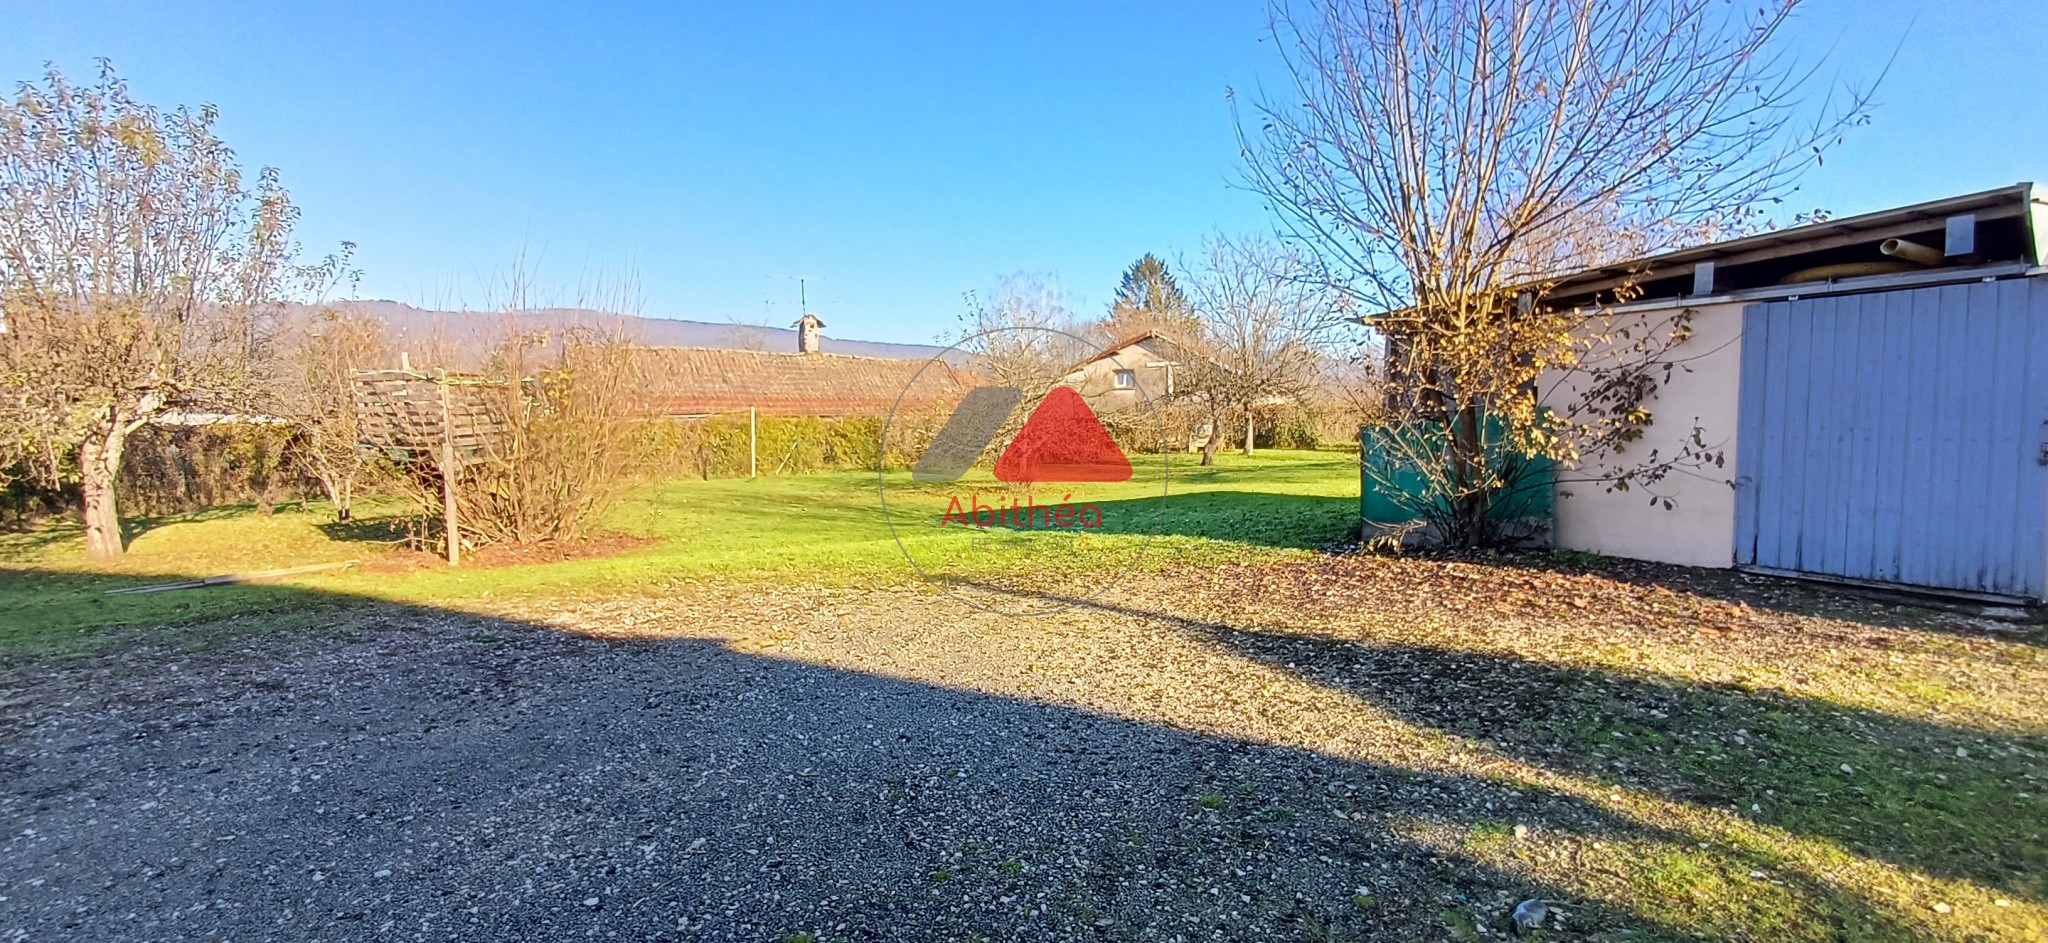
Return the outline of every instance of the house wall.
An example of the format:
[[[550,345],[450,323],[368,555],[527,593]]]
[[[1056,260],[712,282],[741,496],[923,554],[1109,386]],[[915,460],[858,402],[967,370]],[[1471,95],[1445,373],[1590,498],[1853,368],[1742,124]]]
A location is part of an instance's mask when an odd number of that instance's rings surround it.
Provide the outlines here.
[[[1065,383],[1081,395],[1099,416],[1146,407],[1148,397],[1153,408],[1163,407],[1168,398],[1168,372],[1166,367],[1151,367],[1146,364],[1164,362],[1170,359],[1140,342],[1117,352],[1115,356],[1087,364],[1065,378]],[[1115,372],[1120,369],[1132,370],[1143,393],[1136,389],[1120,389],[1115,386]]]
[[[1553,542],[1558,547],[1636,559],[1708,567],[1732,567],[1735,520],[1735,481],[1743,303],[1696,306],[1691,337],[1663,359],[1683,364],[1654,395],[1649,407],[1654,417],[1643,438],[1619,455],[1592,456],[1578,469],[1560,469],[1554,492],[1555,516]],[[1653,448],[1661,457],[1676,454],[1690,438],[1698,425],[1709,448],[1726,453],[1723,466],[1678,470],[1654,485],[1610,493],[1603,483],[1573,480],[1586,474],[1645,461]],[[1563,382],[1547,404],[1557,409],[1573,399],[1583,384]],[[1669,498],[1674,507],[1652,506],[1652,494]],[[1646,313],[1652,322],[1678,309]]]

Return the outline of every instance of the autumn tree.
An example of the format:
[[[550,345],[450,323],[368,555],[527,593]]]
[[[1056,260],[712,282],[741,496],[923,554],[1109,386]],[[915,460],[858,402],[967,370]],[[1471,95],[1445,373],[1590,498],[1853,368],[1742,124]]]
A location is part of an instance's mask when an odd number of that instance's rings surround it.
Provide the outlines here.
[[[21,85],[12,101],[0,101],[0,307],[7,329],[0,336],[0,412],[10,448],[70,451],[81,483],[87,555],[98,560],[123,551],[114,484],[128,436],[169,409],[234,412],[247,405],[253,366],[264,353],[279,298],[310,277],[295,261],[290,232],[299,214],[269,168],[245,179],[231,150],[214,134],[214,108],[163,110],[133,100],[127,87],[104,63],[94,84],[77,86],[53,68],[40,83]]]
[[[1131,265],[1124,274],[1102,329],[1106,341],[1113,343],[1157,331],[1170,336],[1192,334],[1198,325],[1190,304],[1166,263],[1148,252]]]
[[[1311,249],[1324,278],[1354,294],[1381,339],[1388,420],[1381,443],[1401,460],[1383,488],[1400,497],[1404,475],[1424,478],[1422,493],[1407,495],[1455,544],[1476,545],[1496,539],[1488,509],[1532,480],[1516,472],[1540,457],[1573,466],[1633,440],[1655,418],[1649,406],[1665,372],[1655,364],[1686,339],[1686,318],[1637,325],[1608,308],[1555,311],[1542,300],[1546,281],[1566,272],[1752,228],[1818,153],[1861,117],[1866,99],[1854,94],[1813,101],[1801,94],[1813,72],[1779,53],[1779,38],[1797,0],[1776,0],[1759,9],[1712,0],[1306,0],[1272,7],[1269,24],[1290,80],[1286,94],[1257,102],[1240,128],[1249,185],[1276,209],[1286,235]],[[1610,487],[1626,487],[1716,457],[1702,450],[1610,465],[1602,475]],[[1544,402],[1543,379],[1583,373],[1571,403]]]

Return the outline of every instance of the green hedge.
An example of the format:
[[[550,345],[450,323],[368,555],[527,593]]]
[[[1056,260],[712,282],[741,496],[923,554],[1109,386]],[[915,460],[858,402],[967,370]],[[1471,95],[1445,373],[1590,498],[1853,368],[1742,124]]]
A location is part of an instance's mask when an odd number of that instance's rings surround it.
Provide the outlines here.
[[[145,426],[128,438],[116,491],[119,510],[124,517],[153,517],[233,504],[267,505],[318,496],[317,484],[297,473],[288,459],[294,430],[279,424],[226,423],[202,426]],[[54,515],[75,514],[80,501],[74,456],[60,456],[54,484],[47,468],[32,476],[27,468],[10,469],[10,483],[0,491],[0,524],[25,526]]]
[[[757,472],[761,475],[790,475],[829,470],[874,469],[883,428],[881,417],[847,417],[841,418],[760,416],[755,431]],[[749,471],[749,417],[742,413],[695,419],[666,419],[647,422],[642,428],[638,450],[649,477],[745,477]],[[927,417],[900,418],[891,428],[891,467],[910,465],[937,428]]]

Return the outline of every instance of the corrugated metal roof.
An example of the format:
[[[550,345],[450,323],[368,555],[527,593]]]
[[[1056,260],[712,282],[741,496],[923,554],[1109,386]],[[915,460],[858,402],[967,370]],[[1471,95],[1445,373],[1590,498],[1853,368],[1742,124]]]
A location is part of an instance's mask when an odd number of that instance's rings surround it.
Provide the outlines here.
[[[1647,280],[1676,274],[1702,262],[1726,263],[1782,255],[1881,238],[1916,225],[1972,213],[1982,220],[2030,216],[2035,210],[2035,185],[2023,182],[2015,185],[1713,243],[1586,269],[1555,280],[1546,292],[1552,297],[1568,296],[1617,279]]]

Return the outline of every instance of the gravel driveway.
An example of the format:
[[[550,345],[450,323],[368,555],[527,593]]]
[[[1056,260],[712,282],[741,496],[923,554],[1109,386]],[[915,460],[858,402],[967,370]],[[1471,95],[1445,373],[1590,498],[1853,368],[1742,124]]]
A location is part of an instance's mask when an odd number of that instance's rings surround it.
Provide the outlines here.
[[[667,601],[612,601],[507,619],[379,605],[336,615],[326,633],[189,648],[135,645],[89,661],[32,664],[0,677],[0,858],[0,940],[702,939],[707,940],[1185,940],[1423,938],[1502,932],[1515,900],[1571,894],[1485,864],[1460,846],[1479,828],[1561,834],[1550,859],[1659,831],[1567,790],[1539,788],[1481,743],[1365,722],[1358,699],[1316,679],[1317,669],[1253,657],[1175,623],[1105,606],[1027,621],[974,614],[923,589],[740,594],[711,587]],[[1564,905],[1568,929],[1635,927],[1684,939],[1688,932],[1613,907]],[[1125,599],[1184,591],[1177,582],[1137,580]]]

